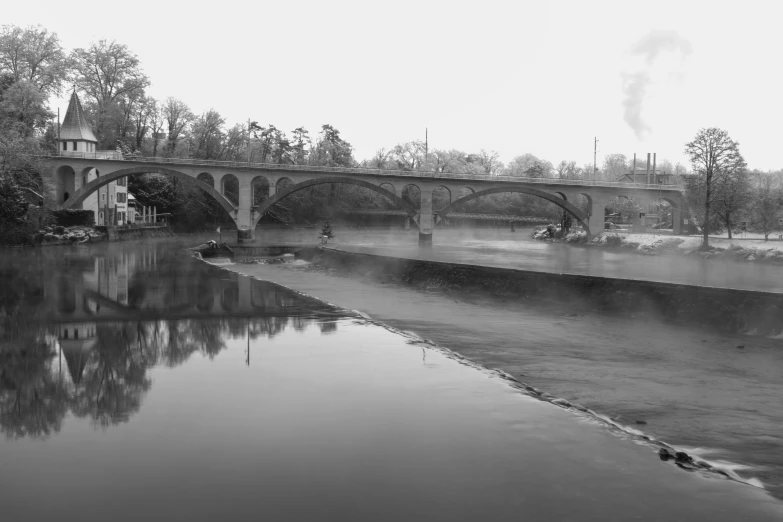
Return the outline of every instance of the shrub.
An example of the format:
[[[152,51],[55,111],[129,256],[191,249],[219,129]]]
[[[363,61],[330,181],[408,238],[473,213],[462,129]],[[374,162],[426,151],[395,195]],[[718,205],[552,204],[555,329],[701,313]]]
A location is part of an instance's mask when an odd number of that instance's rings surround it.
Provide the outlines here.
[[[94,219],[94,212],[90,210],[68,209],[60,209],[53,212],[57,225],[66,227],[75,226],[93,226],[95,222]]]

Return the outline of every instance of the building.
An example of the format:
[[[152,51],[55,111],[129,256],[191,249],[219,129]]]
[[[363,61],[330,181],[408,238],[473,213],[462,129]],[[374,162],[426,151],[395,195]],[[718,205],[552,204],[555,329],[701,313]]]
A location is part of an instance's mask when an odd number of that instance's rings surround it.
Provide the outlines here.
[[[646,166],[637,164],[636,153],[634,156],[632,167],[629,172],[619,177],[617,181],[627,183],[650,184],[669,184],[673,183],[672,174],[659,171],[656,166],[657,153],[653,153],[652,167],[650,164],[650,153],[647,153],[647,161]]]
[[[98,141],[85,117],[79,98],[74,90],[70,99],[69,105],[59,131],[59,143],[58,148],[61,154],[67,156],[90,157],[114,157],[117,153],[110,151],[97,151]],[[89,196],[82,204],[82,209],[94,211],[95,216],[96,225],[112,226],[123,225],[127,223],[127,178],[122,178],[105,185]],[[81,174],[81,179],[78,187],[83,186],[100,176],[99,170],[94,168]],[[66,191],[64,195],[65,200],[70,194]]]

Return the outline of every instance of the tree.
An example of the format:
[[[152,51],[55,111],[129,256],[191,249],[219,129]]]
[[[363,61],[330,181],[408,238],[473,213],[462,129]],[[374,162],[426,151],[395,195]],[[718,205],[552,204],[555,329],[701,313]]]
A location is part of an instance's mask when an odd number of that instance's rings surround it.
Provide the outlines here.
[[[618,179],[629,172],[628,160],[624,154],[610,154],[605,156],[602,168],[602,170],[608,180],[615,181]]]
[[[398,144],[394,147],[390,154],[393,160],[396,162],[399,169],[408,171],[415,170],[423,165],[425,156],[425,142],[418,140]]]
[[[7,175],[0,175],[0,224],[17,225],[24,223],[26,216],[28,204],[23,191],[11,176]]]
[[[738,217],[739,213],[746,208],[751,198],[751,186],[749,178],[744,168],[726,176],[723,180],[721,189],[716,197],[714,201],[714,210],[716,214],[727,228],[728,232],[728,238],[732,239],[732,226],[734,222],[732,219]]]
[[[169,150],[172,154],[176,148],[178,139],[192,122],[195,117],[191,110],[184,102],[172,97],[168,97],[163,103],[162,112],[169,132],[167,137]]]
[[[126,45],[103,39],[93,43],[87,48],[76,48],[71,54],[77,84],[95,106],[95,124],[99,140],[103,140],[107,116],[112,106],[119,103],[120,99],[137,97],[150,83],[148,78],[142,71],[138,57],[128,49]]]
[[[689,157],[693,167],[693,173],[689,178],[687,184],[690,196],[699,206],[702,216],[703,243],[702,248],[707,249],[709,245],[709,237],[711,213],[714,203],[722,196],[722,192],[730,185],[727,180],[737,175],[746,168],[746,163],[739,151],[739,144],[730,138],[725,130],[714,127],[700,130],[692,141],[686,144],[685,152]]]
[[[581,168],[577,166],[576,161],[568,161],[562,160],[558,165],[556,169],[558,177],[562,179],[579,179],[583,177],[583,173]]]
[[[40,130],[44,128],[53,115],[47,108],[45,95],[31,82],[27,80],[22,80],[14,83],[0,93],[0,127],[4,130],[14,130],[21,138],[28,138],[34,135]]]
[[[756,229],[761,231],[764,235],[765,241],[767,241],[770,232],[778,227],[778,220],[782,214],[783,196],[783,189],[780,176],[772,173],[759,173],[756,173],[756,179],[754,185],[751,190],[752,195],[750,199],[750,209],[751,225]]]
[[[506,175],[522,177],[531,177],[535,178],[550,177],[554,169],[552,163],[538,158],[532,154],[527,153],[513,159],[508,165],[505,170]]]
[[[161,103],[153,98],[149,98],[149,117],[149,125],[153,144],[152,157],[157,156],[157,152],[159,141],[162,137],[163,129],[166,122],[166,118]]]
[[[307,163],[308,156],[311,145],[311,140],[309,136],[309,132],[303,127],[298,127],[292,131],[292,139],[291,144],[292,148],[291,152],[293,163],[298,165],[302,165]]]
[[[210,109],[204,113],[194,122],[192,132],[192,138],[194,143],[191,149],[194,157],[205,159],[218,159],[222,152],[223,138],[223,127],[225,123],[225,119],[214,109]]]
[[[44,94],[60,94],[63,80],[66,78],[69,64],[56,33],[50,33],[39,25],[24,29],[11,25],[4,25],[0,31],[0,73],[7,73],[12,77],[14,82],[26,81],[33,85]]]
[[[314,160],[316,165],[351,167],[354,163],[351,144],[341,138],[339,131],[330,125],[326,124],[322,127],[316,147]]]

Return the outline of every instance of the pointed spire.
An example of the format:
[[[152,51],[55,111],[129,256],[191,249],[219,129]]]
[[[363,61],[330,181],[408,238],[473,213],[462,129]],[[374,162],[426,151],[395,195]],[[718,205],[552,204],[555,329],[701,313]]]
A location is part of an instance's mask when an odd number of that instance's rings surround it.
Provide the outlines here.
[[[67,141],[79,140],[97,143],[97,140],[89,125],[86,120],[80,101],[76,93],[76,87],[75,84],[67,111],[62,124],[60,132],[60,140]]]

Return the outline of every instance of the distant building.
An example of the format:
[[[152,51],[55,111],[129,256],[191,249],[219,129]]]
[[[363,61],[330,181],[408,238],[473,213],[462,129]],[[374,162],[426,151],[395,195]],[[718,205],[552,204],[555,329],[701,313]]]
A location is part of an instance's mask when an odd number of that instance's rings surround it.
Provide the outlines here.
[[[79,99],[74,89],[65,116],[59,131],[59,150],[62,155],[82,157],[93,157],[116,156],[114,151],[97,151],[98,141],[88,123],[85,116]],[[81,204],[83,209],[93,211],[95,215],[95,224],[100,225],[123,225],[128,222],[127,213],[127,178],[122,178],[101,187]],[[81,174],[81,181],[76,188],[83,186],[100,176],[99,170],[94,168]]]
[[[637,164],[636,155],[635,153],[632,167],[629,172],[619,177],[617,181],[626,183],[649,184],[673,184],[673,177],[671,173],[663,172],[659,171],[656,167],[656,158],[657,154],[653,153],[653,162],[650,166],[650,155],[648,152],[647,164],[643,165]]]

